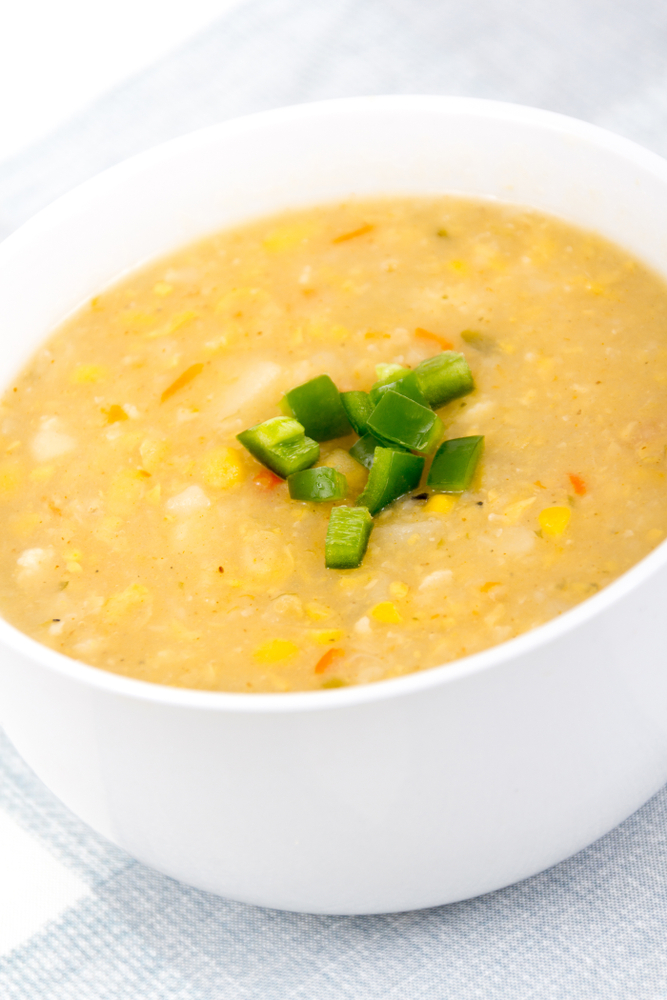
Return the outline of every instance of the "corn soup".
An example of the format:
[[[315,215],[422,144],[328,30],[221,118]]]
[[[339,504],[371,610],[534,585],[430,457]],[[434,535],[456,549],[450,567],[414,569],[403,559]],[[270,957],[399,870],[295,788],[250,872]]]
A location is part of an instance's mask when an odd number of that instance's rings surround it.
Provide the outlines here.
[[[531,210],[490,202],[439,197],[361,201],[294,212],[220,233],[137,270],[75,312],[40,350],[2,399],[0,493],[4,529],[0,543],[0,612],[17,628],[59,652],[109,671],[162,684],[240,692],[308,690],[371,682],[435,666],[498,644],[560,615],[608,584],[657,546],[667,530],[667,287],[653,272],[604,239]],[[368,451],[343,417],[334,434],[307,445],[296,484],[276,472],[249,431],[282,415],[278,428],[299,425],[294,389],[325,375],[352,405],[397,371],[417,378],[428,359],[462,357],[475,382],[443,405],[433,403],[422,450],[391,436]],[[467,473],[454,489],[435,474],[440,456],[460,440],[469,441]],[[409,472],[369,505],[369,476],[377,475],[385,451]],[[341,519],[361,525],[356,553],[330,556],[330,534]],[[405,395],[391,391],[394,407],[410,407]]]

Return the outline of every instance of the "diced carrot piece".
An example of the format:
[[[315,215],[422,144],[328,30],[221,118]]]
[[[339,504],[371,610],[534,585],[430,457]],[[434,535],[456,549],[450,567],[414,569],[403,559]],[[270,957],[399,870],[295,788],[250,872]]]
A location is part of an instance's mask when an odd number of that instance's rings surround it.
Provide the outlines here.
[[[332,648],[327,651],[318,661],[315,667],[314,672],[318,674],[324,673],[327,669],[334,662],[336,658],[344,656],[345,654],[343,650],[338,648]]]
[[[439,344],[443,350],[449,350],[453,349],[453,343],[445,337],[422,328],[417,327],[415,331],[415,336],[421,339],[431,340]]]
[[[587,490],[586,484],[580,476],[570,473],[569,475],[569,479],[576,495],[583,496],[586,494]]]
[[[260,490],[266,492],[271,490],[284,481],[281,478],[277,476],[268,469],[264,469],[254,477],[253,482]]]
[[[343,242],[366,234],[370,232],[374,229],[374,226],[370,224],[365,224],[357,229],[340,235],[332,240],[334,244]]]
[[[178,391],[187,385],[198,375],[202,372],[204,366],[203,363],[198,363],[191,366],[187,369],[172,383],[164,390],[161,396],[161,402],[163,403]]]

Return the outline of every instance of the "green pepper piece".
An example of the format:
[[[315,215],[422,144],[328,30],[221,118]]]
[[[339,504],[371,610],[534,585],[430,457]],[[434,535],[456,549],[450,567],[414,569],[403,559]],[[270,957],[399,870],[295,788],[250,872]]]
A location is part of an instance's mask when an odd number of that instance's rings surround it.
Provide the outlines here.
[[[426,454],[434,450],[442,437],[444,428],[441,420],[432,410],[390,389],[382,397],[368,421],[369,431],[384,441]]]
[[[394,371],[379,379],[371,388],[369,395],[373,406],[377,406],[383,394],[389,391],[393,391],[412,399],[424,406],[429,406],[421,388],[415,371],[403,368]]]
[[[379,362],[375,367],[377,380],[382,380],[395,373],[400,373],[410,369],[405,369],[402,365],[394,363],[387,363]]]
[[[237,439],[255,458],[282,478],[313,465],[319,456],[319,444],[305,436],[303,426],[291,417],[275,417],[256,425],[237,435]]]
[[[296,500],[318,502],[334,501],[343,499],[347,493],[347,481],[345,476],[333,468],[329,467],[318,467],[304,470],[290,475],[287,480],[290,497]]]
[[[374,460],[375,448],[382,445],[372,434],[368,433],[362,437],[349,449],[349,453],[356,461],[367,469],[370,469]]]
[[[375,459],[371,468],[366,487],[355,503],[359,506],[366,507],[373,516],[390,503],[416,487],[419,483],[424,466],[425,458],[405,452],[379,446],[375,451]]]
[[[468,489],[470,485],[483,450],[484,442],[484,436],[470,436],[462,438],[451,439],[442,443],[435,455],[428,476],[427,485],[438,492],[459,493]]]
[[[345,410],[341,401],[339,392],[329,375],[323,374],[300,385],[289,391],[284,398],[283,407],[303,425],[306,434],[317,441],[325,441],[349,434],[351,430]]]
[[[498,349],[498,342],[492,337],[478,331],[468,329],[461,332],[461,338],[472,347],[482,353],[492,353]]]
[[[325,543],[325,564],[328,569],[346,569],[358,567],[362,562],[373,526],[373,520],[368,510],[363,507],[355,507],[339,506],[332,509],[328,526]]]
[[[360,391],[350,391],[341,393],[340,398],[350,424],[359,436],[363,436],[366,432],[368,418],[373,409],[374,405],[371,401],[368,393]]]
[[[439,408],[451,400],[470,393],[474,388],[474,381],[465,356],[459,352],[445,351],[420,363],[415,370],[416,378],[428,405],[434,408]]]

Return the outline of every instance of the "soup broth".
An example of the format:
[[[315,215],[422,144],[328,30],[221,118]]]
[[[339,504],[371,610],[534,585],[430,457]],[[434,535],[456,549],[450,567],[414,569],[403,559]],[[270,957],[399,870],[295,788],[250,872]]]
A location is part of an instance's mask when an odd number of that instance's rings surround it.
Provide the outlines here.
[[[100,668],[156,683],[239,692],[309,690],[376,681],[439,665],[508,640],[561,614],[607,585],[656,546],[667,530],[665,455],[667,432],[667,287],[652,271],[606,240],[543,214],[498,203],[439,197],[362,201],[291,212],[214,235],[134,272],[78,310],[42,347],[2,398],[0,494],[4,530],[0,539],[0,610],[8,621],[46,646]],[[291,500],[287,488],[241,447],[236,434],[279,413],[280,400],[291,388],[326,372],[341,391],[370,389],[379,363],[411,367],[448,348],[463,352],[474,375],[475,390],[439,409],[446,439],[484,434],[485,450],[470,489],[458,495],[432,493],[423,484],[377,514],[364,562],[356,569],[325,569],[324,544],[332,504]],[[318,465],[332,466],[346,476],[348,505],[362,492],[369,473],[348,454],[356,435],[321,443]]]

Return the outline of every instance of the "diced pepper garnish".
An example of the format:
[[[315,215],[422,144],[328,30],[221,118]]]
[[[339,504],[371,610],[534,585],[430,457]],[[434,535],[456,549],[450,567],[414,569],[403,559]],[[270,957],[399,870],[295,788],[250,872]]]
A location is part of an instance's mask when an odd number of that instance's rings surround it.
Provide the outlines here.
[[[571,513],[569,508],[562,506],[553,506],[542,510],[538,518],[541,530],[546,535],[554,537],[561,535],[566,529],[570,521]]]
[[[426,454],[434,450],[442,436],[444,428],[441,420],[431,409],[398,392],[390,389],[384,393],[369,419],[368,424],[369,431],[384,441]]]
[[[198,363],[191,366],[187,369],[173,382],[164,390],[161,396],[161,402],[163,403],[181,389],[187,385],[197,376],[202,372],[204,366],[203,363]]]
[[[473,330],[464,330],[461,334],[461,338],[472,347],[482,353],[491,353],[498,349],[498,343],[496,339],[486,334]]]
[[[318,661],[314,669],[315,674],[319,674],[324,673],[335,660],[345,655],[344,650],[337,648],[332,648],[327,651]]]
[[[419,327],[415,329],[415,336],[420,339],[433,341],[439,344],[443,350],[449,350],[453,349],[453,343],[447,338],[441,335],[440,335]]]
[[[446,493],[459,493],[468,489],[472,480],[483,450],[484,436],[477,435],[461,438],[453,439],[443,442],[436,453],[428,475],[427,484],[430,488]]]
[[[275,417],[256,425],[237,435],[237,439],[253,456],[282,478],[311,466],[319,458],[319,445],[305,435],[303,426],[296,420],[288,417]]]
[[[283,409],[301,423],[307,435],[317,441],[325,441],[350,434],[351,428],[338,391],[330,376],[323,374],[300,385],[289,391],[284,398]]]
[[[399,364],[395,363],[389,363],[379,362],[375,367],[377,380],[383,380],[396,373],[404,373],[410,370]]]
[[[356,502],[359,507],[365,507],[373,515],[398,498],[416,487],[420,480],[424,465],[424,458],[406,452],[378,446],[375,451],[375,459],[371,468],[369,478],[365,489]]]
[[[360,391],[350,391],[341,393],[340,398],[349,422],[356,433],[361,437],[366,433],[367,427],[367,421],[374,407],[372,402],[368,393]]]
[[[352,231],[339,235],[332,240],[332,243],[336,244],[341,243],[366,234],[372,231],[375,227],[371,224],[365,224],[360,227]]]
[[[428,500],[423,509],[425,513],[449,514],[456,503],[456,498],[449,495],[439,494],[435,494]]]
[[[317,502],[323,502],[341,500],[347,495],[347,481],[345,476],[330,466],[311,469],[307,469],[290,475],[287,480],[290,497],[295,500]]]
[[[415,371],[409,369],[391,366],[394,370],[386,373],[373,385],[369,393],[371,402],[373,406],[377,405],[384,394],[389,391],[393,391],[409,398],[424,406],[429,406],[419,385],[417,376]]]
[[[403,620],[395,606],[392,602],[382,602],[374,606],[369,615],[380,623],[387,624],[398,624]]]
[[[374,461],[375,449],[381,444],[371,433],[367,433],[357,441],[348,452],[356,461],[367,469],[370,469]]]
[[[268,469],[264,469],[254,477],[253,482],[261,491],[267,491],[271,490],[284,481]]]
[[[464,355],[453,351],[445,351],[420,363],[415,370],[419,386],[429,406],[436,408],[441,407],[451,400],[470,393],[474,388],[473,377]]]
[[[373,522],[370,512],[364,507],[347,507],[341,506],[332,508],[325,543],[325,564],[327,568],[336,569],[356,568],[362,562],[373,526]]]
[[[585,495],[587,491],[586,482],[579,476],[573,473],[569,474],[569,479],[576,495],[581,496]]]

